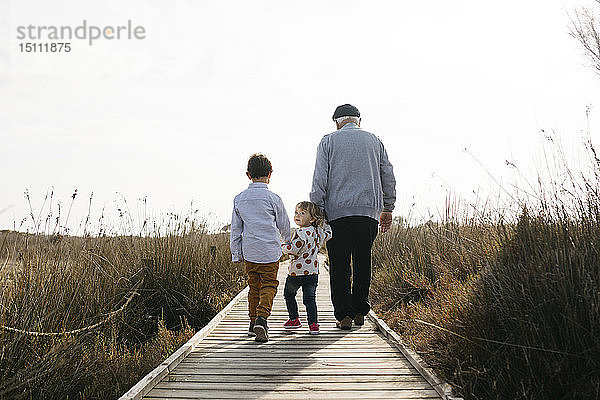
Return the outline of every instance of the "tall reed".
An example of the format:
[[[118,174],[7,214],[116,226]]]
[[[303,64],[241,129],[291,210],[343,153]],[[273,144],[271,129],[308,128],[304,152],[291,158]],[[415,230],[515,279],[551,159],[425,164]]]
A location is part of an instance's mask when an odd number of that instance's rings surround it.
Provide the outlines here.
[[[525,188],[534,195],[516,203],[521,212],[512,217],[501,212],[479,213],[477,218],[461,218],[411,225],[397,221],[390,234],[377,239],[374,252],[375,269],[371,296],[375,307],[401,336],[468,399],[600,399],[600,163],[593,147],[588,144],[589,168],[574,173],[558,146],[547,163],[559,168],[539,178],[537,188]]]
[[[75,398],[98,399],[117,398],[211,319],[245,284],[241,268],[231,263],[227,235],[208,233],[203,224],[192,218],[172,216],[166,224],[158,222],[152,233],[147,235],[101,235],[77,237],[60,234],[2,232],[0,236],[1,255],[0,265],[6,266],[0,274],[0,324],[4,327],[0,332],[0,398]]]

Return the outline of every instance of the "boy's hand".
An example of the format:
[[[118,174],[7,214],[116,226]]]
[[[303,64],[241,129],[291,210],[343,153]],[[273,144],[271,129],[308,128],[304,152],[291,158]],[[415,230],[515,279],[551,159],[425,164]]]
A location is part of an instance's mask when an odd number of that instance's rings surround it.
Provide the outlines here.
[[[380,215],[380,229],[381,233],[383,233],[387,232],[390,228],[392,224],[392,213],[390,212],[382,212]]]

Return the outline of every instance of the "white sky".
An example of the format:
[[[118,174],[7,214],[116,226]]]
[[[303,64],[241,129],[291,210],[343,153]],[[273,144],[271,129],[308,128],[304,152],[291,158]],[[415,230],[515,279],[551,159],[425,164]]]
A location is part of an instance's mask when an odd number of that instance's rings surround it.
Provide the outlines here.
[[[308,199],[316,148],[321,137],[335,129],[330,118],[336,105],[349,102],[360,108],[364,127],[382,138],[396,171],[398,197],[396,215],[407,215],[414,201],[422,218],[442,208],[447,191],[467,197],[474,191],[497,191],[484,169],[464,150],[465,146],[498,180],[508,179],[507,159],[532,174],[540,143],[539,129],[555,130],[569,148],[581,144],[586,105],[592,104],[592,137],[597,139],[600,126],[600,79],[587,67],[578,43],[568,35],[568,11],[581,4],[600,9],[593,0],[543,0],[487,2],[473,0],[413,2],[385,1],[162,1],[0,0],[0,228],[10,228],[29,213],[22,193],[28,187],[36,215],[49,188],[67,205],[75,187],[80,192],[70,218],[73,229],[85,216],[91,191],[95,193],[92,208],[94,217],[105,207],[110,216],[122,194],[134,209],[137,199],[146,196],[155,215],[187,209],[191,201],[213,220],[226,223],[230,216],[233,197],[247,186],[245,167],[249,154],[262,151],[272,159],[274,170],[270,187],[283,198],[289,213],[296,202]],[[146,40],[97,41],[92,47],[83,41],[73,41],[71,54],[20,54],[15,29],[21,25],[80,25],[83,19],[98,26],[125,24],[129,20],[146,28]]]

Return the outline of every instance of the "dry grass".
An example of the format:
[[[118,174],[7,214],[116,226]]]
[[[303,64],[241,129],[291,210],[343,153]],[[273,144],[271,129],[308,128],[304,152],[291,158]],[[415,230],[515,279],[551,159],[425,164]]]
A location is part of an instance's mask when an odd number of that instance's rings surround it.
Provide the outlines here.
[[[0,325],[33,332],[56,333],[84,329],[75,334],[45,336],[0,330],[0,398],[58,398],[105,399],[118,397],[210,320],[244,285],[244,277],[240,267],[230,262],[228,234],[208,234],[195,220],[171,216],[174,223],[160,226],[151,234],[144,236],[98,236],[74,237],[57,234],[29,234],[4,231],[0,237],[0,265],[6,265],[0,275],[4,287],[0,293]],[[123,307],[128,298],[132,298],[121,312],[113,313]]]
[[[600,240],[600,163],[590,145],[591,169],[576,176],[563,162],[555,180],[540,180],[536,196],[519,203],[521,213],[512,219],[497,211],[471,218],[464,216],[437,223],[430,222],[412,227],[397,220],[390,234],[377,238],[374,253],[375,269],[371,294],[374,307],[403,338],[431,365],[468,399],[600,399]],[[558,159],[566,159],[558,152]]]

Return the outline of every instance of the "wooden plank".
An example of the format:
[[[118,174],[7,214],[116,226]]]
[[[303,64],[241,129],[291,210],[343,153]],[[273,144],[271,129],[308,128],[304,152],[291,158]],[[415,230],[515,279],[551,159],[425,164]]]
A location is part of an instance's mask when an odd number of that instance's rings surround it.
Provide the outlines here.
[[[351,335],[356,340],[360,340],[359,336],[368,336],[373,333],[370,331],[352,331],[352,333],[338,329],[334,330],[326,331],[318,335],[312,335],[317,339],[324,336],[339,338]],[[212,335],[214,337],[226,337],[247,336],[247,327],[244,328],[246,329],[230,330],[217,329]],[[271,327],[269,327],[269,337],[278,338],[284,336],[293,337],[295,333],[290,333],[284,330]],[[299,334],[309,334],[307,330]]]
[[[188,354],[187,360],[198,362],[213,362],[231,360],[236,363],[253,362],[262,364],[284,360],[291,360],[288,362],[299,362],[303,360],[319,361],[317,360],[329,360],[339,362],[362,363],[371,361],[385,363],[395,361],[406,361],[404,356],[393,353],[362,353],[350,357],[342,353],[319,353],[313,354],[289,353],[285,352],[277,353],[254,353],[249,355],[242,353],[231,353],[223,352],[212,354]]]
[[[319,342],[299,344],[287,343],[282,343],[272,347],[259,347],[231,342],[213,344],[212,346],[203,346],[194,348],[190,355],[230,353],[228,352],[250,354],[263,354],[283,352],[305,354],[309,354],[334,353],[340,355],[353,355],[357,356],[369,351],[384,354],[388,353],[399,354],[398,350],[390,348],[385,345],[357,343],[355,344],[343,344],[319,343]]]
[[[382,339],[376,336],[359,337],[351,336],[345,336],[337,337],[324,334],[320,335],[304,335],[300,336],[287,335],[283,335],[273,338],[267,343],[270,345],[278,345],[284,343],[292,344],[296,343],[300,344],[305,343],[315,343],[322,342],[344,344],[358,344],[381,343],[385,343]],[[240,344],[246,344],[248,345],[261,346],[253,341],[255,340],[247,336],[247,334],[240,334],[238,335],[229,335],[209,336],[202,341],[205,343],[232,342],[236,342]]]
[[[193,351],[188,355],[187,359],[203,359],[226,358],[240,359],[249,358],[254,359],[258,358],[262,359],[269,358],[279,359],[284,358],[288,358],[292,359],[299,358],[315,358],[319,357],[336,358],[348,358],[347,354],[338,350],[329,350],[327,348],[311,351],[307,351],[307,349],[292,349],[295,351],[288,351],[284,350],[276,351],[269,349],[269,352],[257,350],[252,351],[248,350],[237,352],[226,351],[202,352]],[[369,358],[377,357],[377,359],[396,358],[404,358],[402,354],[397,353],[392,350],[380,350],[374,353],[370,348],[371,352],[362,352],[351,355],[354,359]]]
[[[286,338],[292,340],[298,337],[311,338],[318,340],[321,338],[332,338],[339,339],[351,335],[338,329],[337,331],[321,331],[321,333],[317,335],[311,335],[308,329],[304,329],[300,331],[291,333],[281,329],[273,328],[269,327],[269,338],[275,340]],[[214,332],[212,336],[216,338],[225,337],[247,337],[248,327],[243,328],[245,329],[225,330],[219,329]],[[371,332],[363,331],[365,332],[356,331],[351,334],[352,339],[357,342],[370,337]]]
[[[266,392],[250,390],[239,391],[215,390],[183,390],[161,389],[154,389],[147,398],[177,399],[258,399],[279,399],[293,400],[316,399],[415,399],[434,399],[440,397],[434,389],[426,390],[360,391],[345,391],[339,390],[310,392],[312,391],[286,391]]]
[[[279,375],[274,375],[268,376],[268,382],[273,383],[304,383],[308,382],[317,383],[345,383],[378,382],[395,382],[399,380],[417,382],[423,382],[424,378],[415,371],[414,375],[401,374],[391,375],[381,375],[377,374],[363,375],[308,375],[291,375],[287,376]],[[254,383],[264,378],[261,376],[257,377],[257,374],[236,375],[206,374],[202,375],[198,374],[182,374],[174,372],[168,375],[167,381],[186,381],[209,382],[228,383],[232,382],[237,383]]]
[[[242,375],[250,375],[254,373],[258,380],[271,376],[280,376],[292,371],[294,376],[349,376],[349,370],[344,368],[337,369],[328,367],[300,369],[296,368],[285,369],[274,367],[255,369],[233,369],[230,367],[205,367],[194,365],[180,364],[174,372],[178,374],[212,375],[216,374],[223,375],[231,375],[235,376]],[[375,375],[373,374],[384,375],[418,375],[418,372],[413,368],[401,368],[395,367],[391,368],[383,367],[378,368],[353,368],[350,376]]]
[[[239,371],[248,370],[265,370],[271,368],[279,368],[282,372],[285,370],[291,373],[298,370],[307,368],[316,369],[321,368],[342,369],[346,370],[350,373],[354,368],[367,369],[376,369],[381,368],[382,363],[376,361],[371,359],[361,362],[354,360],[340,361],[331,359],[323,360],[307,360],[304,362],[295,362],[284,360],[278,362],[274,360],[270,361],[260,360],[260,363],[250,360],[232,360],[220,362],[216,361],[203,360],[199,362],[185,359],[181,363],[182,367],[215,368],[234,368]],[[415,368],[406,360],[401,360],[395,361],[386,361],[385,366],[391,368]]]
[[[290,383],[283,382],[277,383],[270,381],[252,382],[252,390],[261,391],[277,392],[284,391],[326,391],[337,390],[360,391],[389,390],[402,390],[409,389],[416,390],[431,389],[430,385],[424,378],[420,381],[407,381],[409,380],[383,382],[379,381],[358,383],[354,382],[322,383],[311,382],[299,383],[298,382]],[[154,387],[158,389],[195,390],[222,390],[224,386],[220,383],[210,382],[178,381],[162,381]],[[231,382],[227,384],[227,391],[242,391],[248,388],[249,383],[237,383]]]
[[[238,328],[243,329],[247,329],[249,325],[249,319],[246,319],[238,321],[227,321],[226,323],[220,324],[219,329],[227,328],[234,329]],[[286,315],[285,319],[283,318],[279,319],[271,317],[267,321],[269,329],[276,328],[283,328],[286,321],[288,320]],[[322,331],[326,329],[333,331],[338,330],[334,321],[324,321],[321,316],[318,323]],[[369,325],[362,328],[353,327],[352,331],[356,330],[369,331],[373,332],[377,330],[376,327]],[[308,331],[308,324],[305,318],[300,318],[301,324],[302,324],[300,330],[304,329]],[[293,329],[286,332],[295,332]]]
[[[308,326],[306,322],[303,323],[301,327],[294,330],[286,330],[283,325],[285,321],[278,321],[268,320],[267,323],[270,333],[280,333],[291,334],[308,332]],[[344,331],[336,327],[335,323],[319,322],[320,334],[346,335],[350,334],[348,331]],[[242,323],[228,324],[230,323],[220,324],[215,330],[216,333],[222,332],[235,331],[239,330],[244,331],[248,329],[249,323]],[[356,328],[351,331],[352,335],[359,334],[369,334],[374,332],[376,328],[369,326],[365,326],[360,328],[361,329]]]
[[[316,339],[312,336],[306,335],[306,337],[300,338],[293,340],[278,339],[269,341],[269,345],[274,346],[285,346],[283,345],[293,346],[294,344],[303,345],[311,344],[324,346],[337,344],[338,345],[355,345],[364,344],[362,345],[377,344],[381,342],[380,341],[367,338],[364,340],[359,341],[353,340],[332,340],[328,338],[320,338]],[[253,339],[246,337],[229,337],[223,336],[218,338],[210,338],[207,342],[218,344],[229,344],[233,345],[259,348],[268,347],[255,343]]]
[[[303,352],[312,350],[317,351],[330,351],[353,350],[354,353],[370,349],[376,351],[390,351],[398,354],[398,350],[386,343],[361,343],[343,344],[333,343],[325,344],[318,342],[313,342],[307,340],[300,343],[289,341],[285,342],[274,343],[268,349],[263,347],[260,348],[250,344],[249,342],[234,343],[230,342],[215,342],[208,344],[202,341],[191,353],[198,353],[206,351],[215,352],[237,351],[252,352],[265,352],[280,350]]]
[[[195,363],[201,363],[204,365],[227,364],[241,367],[248,364],[264,366],[275,365],[278,363],[283,366],[290,365],[305,366],[317,363],[329,363],[337,365],[349,365],[360,366],[370,364],[387,365],[391,366],[400,365],[408,367],[413,366],[403,357],[399,357],[393,354],[383,355],[367,355],[363,357],[354,357],[350,358],[339,355],[318,354],[310,357],[296,354],[292,356],[280,356],[276,355],[251,357],[245,356],[228,356],[228,355],[200,357],[196,356],[193,357],[189,356],[185,358],[186,362]]]

